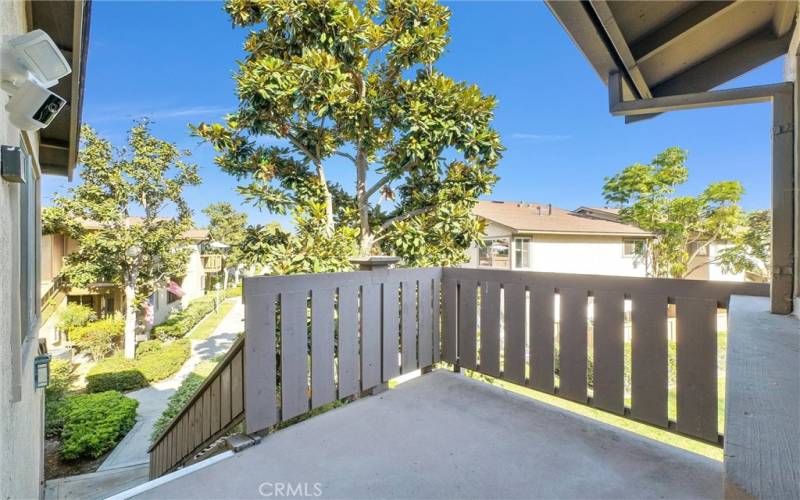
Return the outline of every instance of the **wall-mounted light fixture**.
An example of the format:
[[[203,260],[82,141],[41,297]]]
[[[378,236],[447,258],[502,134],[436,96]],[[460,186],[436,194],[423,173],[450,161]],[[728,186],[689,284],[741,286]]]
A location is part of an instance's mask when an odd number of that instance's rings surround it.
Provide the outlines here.
[[[44,354],[36,357],[34,361],[34,369],[35,387],[36,389],[45,388],[49,385],[50,373],[50,368],[51,354]]]
[[[21,183],[25,183],[26,162],[30,161],[29,158],[20,147],[4,145],[0,147],[0,172],[2,179],[8,182]]]

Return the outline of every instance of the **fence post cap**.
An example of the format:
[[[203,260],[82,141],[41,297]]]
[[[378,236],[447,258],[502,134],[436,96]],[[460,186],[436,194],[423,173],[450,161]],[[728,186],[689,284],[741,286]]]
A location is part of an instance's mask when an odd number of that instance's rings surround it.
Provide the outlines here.
[[[358,266],[359,270],[372,270],[385,269],[395,265],[402,261],[400,257],[391,256],[375,255],[377,256],[355,257],[349,259],[349,262],[354,265]]]

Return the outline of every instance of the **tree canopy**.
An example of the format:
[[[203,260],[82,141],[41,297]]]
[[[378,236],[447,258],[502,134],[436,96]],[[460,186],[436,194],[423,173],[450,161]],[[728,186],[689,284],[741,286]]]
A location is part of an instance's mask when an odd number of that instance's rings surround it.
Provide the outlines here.
[[[235,210],[229,202],[218,202],[210,204],[202,210],[209,220],[207,228],[209,232],[209,236],[212,241],[223,243],[229,246],[226,256],[226,264],[229,266],[234,266],[242,262],[242,245],[246,236],[247,222],[248,218],[246,213]]]
[[[497,178],[493,173],[502,152],[499,136],[491,126],[496,99],[483,95],[477,86],[455,81],[433,67],[447,46],[449,11],[434,0],[397,0],[356,2],[345,0],[229,0],[225,7],[235,25],[252,29],[243,47],[247,53],[235,77],[240,108],[221,124],[200,124],[193,130],[216,147],[218,167],[244,181],[239,190],[249,202],[279,214],[291,213],[296,229],[282,236],[295,270],[342,268],[348,256],[386,252],[402,256],[407,265],[451,264],[465,260],[464,250],[481,236],[482,225],[471,213],[478,196],[489,192]],[[352,193],[327,180],[327,168],[334,157],[345,158],[355,171],[355,185]],[[285,142],[285,147],[264,141],[265,136]],[[275,235],[256,228],[251,237]]]
[[[68,255],[61,273],[71,286],[86,287],[96,283],[111,283],[124,287],[126,294],[126,354],[132,355],[136,313],[139,305],[166,279],[184,274],[188,252],[183,234],[192,224],[191,211],[183,197],[183,188],[200,183],[196,165],[183,161],[189,153],[178,149],[175,145],[152,136],[146,121],[134,125],[129,133],[126,147],[116,148],[87,125],[81,129],[82,147],[79,156],[81,183],[54,199],[54,206],[43,211],[43,225],[46,232],[67,234],[78,242],[77,251]]]
[[[622,219],[652,233],[655,237],[642,249],[649,276],[683,278],[703,266],[726,259],[730,264],[727,269],[733,269],[733,261],[741,266],[744,258],[744,247],[736,245],[740,240],[745,222],[744,213],[739,205],[744,189],[739,181],[723,181],[710,184],[698,196],[676,196],[676,189],[688,180],[689,171],[686,166],[687,152],[679,147],[671,147],[660,153],[648,164],[637,163],[627,167],[618,174],[606,179],[603,194],[607,203],[620,207]],[[694,260],[706,252],[712,242],[726,241],[732,244],[728,250],[720,253],[709,260]]]

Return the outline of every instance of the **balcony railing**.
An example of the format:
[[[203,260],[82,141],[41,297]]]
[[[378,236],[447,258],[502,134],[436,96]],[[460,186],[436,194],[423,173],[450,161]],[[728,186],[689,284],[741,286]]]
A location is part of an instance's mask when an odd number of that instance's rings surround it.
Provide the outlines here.
[[[245,278],[245,335],[151,448],[151,474],[154,478],[186,463],[242,419],[246,433],[266,432],[280,423],[337,400],[367,394],[397,376],[441,361],[559,396],[714,443],[719,443],[717,396],[717,308],[726,308],[731,294],[768,296],[768,286],[759,284],[636,278],[476,269],[436,268],[382,270],[287,276]],[[674,307],[677,325],[676,422],[668,419],[668,309]],[[631,385],[627,392],[625,380],[625,301],[631,301]]]

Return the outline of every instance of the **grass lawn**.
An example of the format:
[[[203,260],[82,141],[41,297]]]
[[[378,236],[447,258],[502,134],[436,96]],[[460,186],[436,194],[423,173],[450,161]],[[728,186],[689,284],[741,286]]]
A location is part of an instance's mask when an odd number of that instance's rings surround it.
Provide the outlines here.
[[[197,325],[186,337],[187,338],[193,340],[201,340],[206,339],[210,336],[225,317],[235,305],[235,301],[225,301],[220,304],[219,309],[216,313],[212,312]]]

